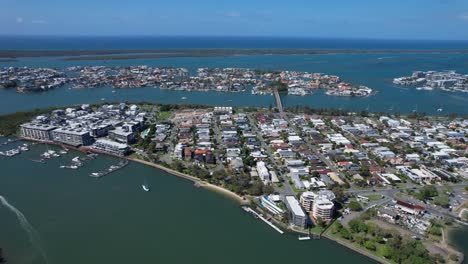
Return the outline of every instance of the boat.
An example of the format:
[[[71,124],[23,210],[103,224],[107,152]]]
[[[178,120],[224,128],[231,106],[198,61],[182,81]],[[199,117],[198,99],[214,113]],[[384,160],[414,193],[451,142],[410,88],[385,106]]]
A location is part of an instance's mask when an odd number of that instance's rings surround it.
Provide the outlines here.
[[[309,236],[299,236],[298,239],[300,241],[309,240],[312,238]]]
[[[444,110],[442,108],[438,108],[437,111],[438,112],[442,112]]]
[[[182,100],[186,100],[188,98],[186,97],[181,97]]]
[[[149,192],[150,190],[149,186],[145,184],[142,184],[142,188],[145,192]]]

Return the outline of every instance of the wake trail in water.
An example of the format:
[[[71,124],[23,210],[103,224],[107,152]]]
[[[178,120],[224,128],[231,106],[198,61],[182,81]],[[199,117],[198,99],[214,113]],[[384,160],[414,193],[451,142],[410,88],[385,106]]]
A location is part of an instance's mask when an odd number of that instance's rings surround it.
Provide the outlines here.
[[[21,226],[26,232],[28,236],[30,243],[37,248],[40,253],[46,264],[48,264],[48,260],[44,248],[41,246],[40,239],[37,232],[28,221],[24,214],[15,207],[8,202],[4,197],[0,195],[0,200],[1,204],[7,208],[16,215],[17,218]]]

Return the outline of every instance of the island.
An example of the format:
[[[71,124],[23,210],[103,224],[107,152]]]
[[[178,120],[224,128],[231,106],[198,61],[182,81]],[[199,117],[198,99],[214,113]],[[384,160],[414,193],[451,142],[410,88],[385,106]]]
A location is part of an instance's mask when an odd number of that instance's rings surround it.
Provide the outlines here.
[[[0,88],[15,88],[18,93],[45,91],[71,83],[71,88],[91,88],[111,85],[114,88],[157,87],[164,89],[190,91],[244,92],[248,87],[252,88],[252,94],[272,93],[276,89],[280,92],[286,92],[291,95],[307,95],[318,89],[326,89],[326,95],[339,96],[360,97],[369,96],[374,93],[371,88],[361,85],[355,85],[342,81],[339,76],[319,73],[313,73],[293,71],[268,71],[237,68],[198,68],[195,76],[191,75],[189,70],[185,68],[157,67],[150,67],[145,65],[127,67],[119,66],[112,67],[100,66],[77,66],[69,67],[64,70],[48,68],[8,67],[0,68]]]
[[[298,240],[328,238],[382,263],[460,263],[464,256],[447,243],[447,229],[467,223],[467,170],[468,166],[467,143],[468,121],[462,118],[425,116],[416,112],[406,116],[301,107],[287,109],[191,105],[187,104],[106,103],[92,105],[86,104],[0,116],[0,133],[7,136],[15,135],[22,140],[50,145],[49,150],[33,161],[44,163],[72,149],[88,153],[87,158],[92,160],[94,153],[116,156],[122,160],[103,174],[96,172],[91,177],[112,177],[112,172],[125,165],[129,160],[160,168],[174,175],[193,181],[195,188],[207,188],[221,192],[240,202],[246,214],[255,216],[281,235],[286,231],[298,234]],[[6,158],[28,150],[28,146],[23,145],[17,149],[0,153]],[[76,159],[63,169],[79,169],[84,160]],[[143,186],[143,191],[149,191],[148,186]]]
[[[430,90],[439,89],[444,91],[459,92],[468,92],[468,74],[460,74],[455,71],[451,70],[452,71],[441,71],[443,72],[435,71],[417,71],[413,72],[411,76],[402,77],[396,78],[393,81],[394,84],[408,86],[419,86],[415,89],[420,90]]]

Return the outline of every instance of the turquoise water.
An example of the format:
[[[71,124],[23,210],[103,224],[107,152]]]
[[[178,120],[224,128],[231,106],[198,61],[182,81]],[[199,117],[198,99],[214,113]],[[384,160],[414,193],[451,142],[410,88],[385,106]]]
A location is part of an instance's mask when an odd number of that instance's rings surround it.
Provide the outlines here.
[[[431,114],[447,114],[454,112],[463,115],[468,114],[468,93],[453,93],[441,91],[418,91],[413,88],[396,86],[391,83],[392,78],[410,74],[414,70],[443,70],[452,69],[462,73],[468,73],[468,54],[429,54],[355,54],[256,56],[238,56],[218,58],[173,58],[114,61],[64,61],[59,58],[24,58],[18,62],[0,63],[1,66],[24,66],[65,68],[74,65],[140,65],[184,67],[194,70],[199,67],[237,67],[257,69],[274,69],[318,72],[339,75],[346,81],[371,87],[377,91],[377,95],[365,98],[347,98],[326,96],[321,91],[309,96],[283,96],[283,106],[305,105],[317,108],[337,108],[346,109],[408,113],[414,110]],[[214,105],[245,106],[268,106],[275,103],[273,97],[266,95],[261,96],[244,93],[192,92],[162,90],[150,87],[119,90],[113,94],[110,87],[74,90],[60,88],[46,93],[18,94],[14,91],[0,90],[0,113],[9,113],[21,110],[51,106],[63,106],[73,104],[107,101],[147,101],[165,103],[192,103]],[[438,107],[445,110],[441,113],[437,112]],[[187,96],[186,100],[180,99]]]
[[[153,263],[304,263],[312,260],[316,263],[373,263],[368,259],[325,239],[314,241],[298,241],[297,236],[288,234],[281,235],[262,222],[243,212],[237,203],[215,192],[194,188],[192,183],[153,168],[134,163],[101,179],[96,179],[86,176],[91,172],[101,169],[118,162],[116,158],[101,156],[77,170],[59,169],[60,164],[66,164],[79,153],[73,152],[43,164],[31,162],[30,158],[36,158],[45,150],[45,146],[34,146],[31,151],[11,158],[0,158],[0,194],[25,215],[38,234],[37,239],[32,244],[12,212],[5,207],[0,207],[0,243],[10,263],[39,264],[45,263],[37,248],[42,248],[49,264]],[[151,186],[151,192],[144,192],[140,189],[145,177]]]

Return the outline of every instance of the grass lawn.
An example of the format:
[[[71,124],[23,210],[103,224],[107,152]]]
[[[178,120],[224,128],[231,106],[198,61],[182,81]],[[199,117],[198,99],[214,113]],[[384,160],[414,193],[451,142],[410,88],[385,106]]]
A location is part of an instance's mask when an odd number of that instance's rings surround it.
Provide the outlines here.
[[[310,228],[310,233],[315,234],[321,234],[324,229],[325,228],[323,228],[319,226],[315,226],[312,228]]]
[[[379,194],[372,194],[370,195],[365,195],[365,197],[369,198],[370,201],[373,201],[380,200],[382,196]]]
[[[168,119],[171,115],[172,113],[169,111],[160,111],[162,112],[158,112],[156,115],[156,119],[159,120],[164,120]]]

